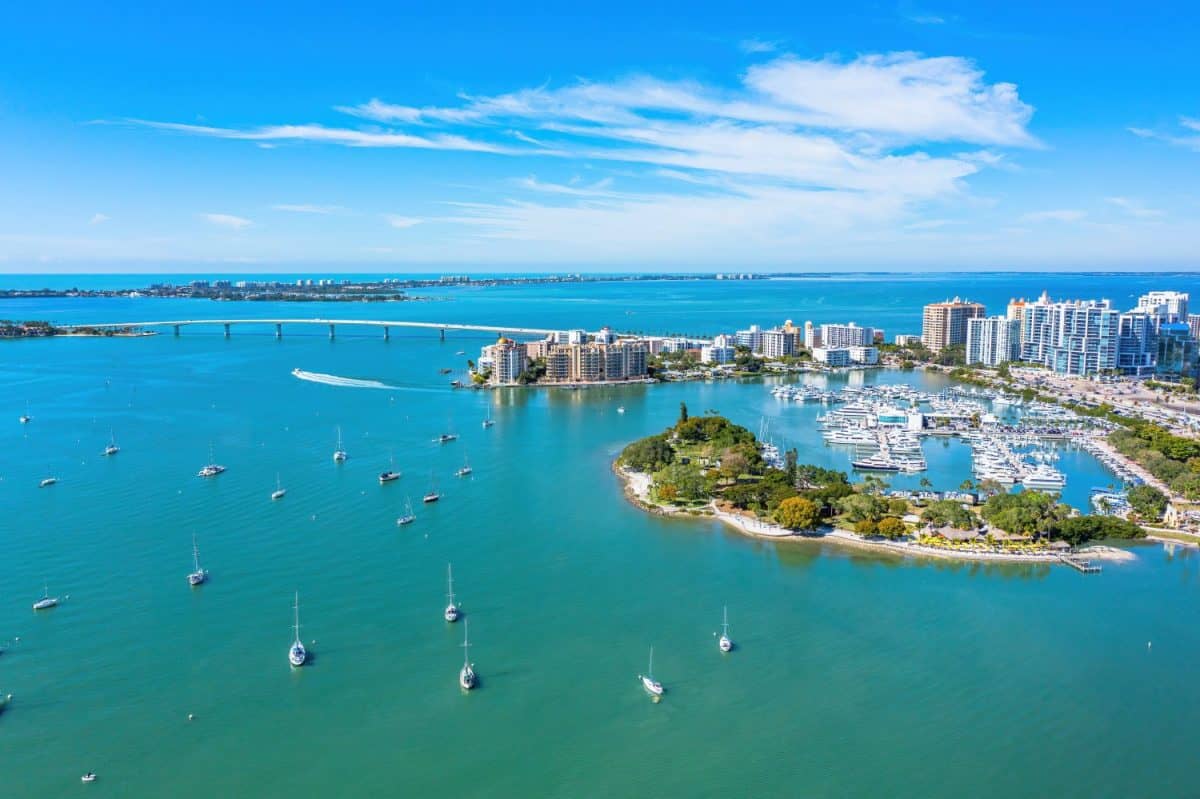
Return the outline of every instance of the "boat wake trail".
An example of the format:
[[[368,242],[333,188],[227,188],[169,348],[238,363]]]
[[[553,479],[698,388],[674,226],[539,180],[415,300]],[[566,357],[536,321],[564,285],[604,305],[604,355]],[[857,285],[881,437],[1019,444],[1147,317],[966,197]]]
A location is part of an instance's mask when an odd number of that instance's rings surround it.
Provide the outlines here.
[[[357,379],[327,374],[308,372],[297,368],[292,370],[292,375],[301,380],[339,387],[394,390],[399,387],[386,384],[381,381]]]

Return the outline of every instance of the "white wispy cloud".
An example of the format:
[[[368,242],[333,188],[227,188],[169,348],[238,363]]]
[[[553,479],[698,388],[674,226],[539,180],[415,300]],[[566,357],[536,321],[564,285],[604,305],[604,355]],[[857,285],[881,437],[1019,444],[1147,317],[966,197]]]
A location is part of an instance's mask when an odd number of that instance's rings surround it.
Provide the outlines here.
[[[1105,198],[1107,202],[1119,208],[1123,211],[1131,216],[1139,218],[1157,218],[1165,215],[1164,211],[1147,207],[1139,201],[1131,198],[1117,196]]]
[[[353,147],[376,148],[406,148],[505,153],[505,148],[484,142],[473,141],[458,135],[440,134],[426,137],[391,131],[376,131],[324,126],[316,124],[275,125],[249,129],[238,129],[136,119],[127,119],[126,123],[163,130],[200,136],[271,144],[289,141],[301,141],[336,144]]]
[[[1183,131],[1167,132],[1140,127],[1128,127],[1128,131],[1138,137],[1157,140],[1196,151],[1200,153],[1200,120],[1185,116],[1180,116],[1178,122]]]
[[[89,224],[94,225],[102,224],[111,218],[106,214],[97,212],[93,215],[89,221]]]
[[[1034,112],[1011,83],[986,81],[983,71],[969,59],[902,52],[810,59],[781,54],[752,65],[728,85],[634,75],[606,82],[582,81],[559,87],[542,85],[491,96],[461,95],[449,106],[409,105],[377,99],[335,108],[353,119],[343,124],[282,124],[243,128],[138,120],[130,123],[172,133],[273,145],[304,142],[346,147],[431,149],[491,153],[515,159],[539,158],[538,172],[555,178],[524,177],[507,182],[513,196],[487,202],[453,203],[451,217],[382,215],[387,224],[403,230],[427,221],[462,225],[486,241],[535,241],[597,257],[607,252],[689,251],[735,255],[752,240],[757,248],[810,248],[857,227],[888,226],[901,231],[931,202],[968,200],[966,180],[1004,163],[1006,148],[1041,146],[1027,128]],[[596,169],[595,181],[564,181],[561,171]],[[326,206],[278,205],[275,210],[322,214]],[[605,170],[622,175],[622,190],[617,192]]]
[[[334,205],[300,204],[276,204],[271,206],[272,210],[295,213],[325,215],[344,213],[348,210],[342,206]]]
[[[775,41],[764,40],[757,38],[742,39],[739,43],[739,49],[743,52],[749,54],[761,54],[774,52],[779,49],[779,43]]]
[[[1045,222],[1050,221],[1068,223],[1081,221],[1087,217],[1087,213],[1083,210],[1071,209],[1054,209],[1028,213],[1020,217],[1020,221],[1025,222]]]
[[[253,224],[251,220],[241,217],[233,215],[221,213],[205,213],[200,216],[211,224],[236,230],[240,230],[250,226]]]

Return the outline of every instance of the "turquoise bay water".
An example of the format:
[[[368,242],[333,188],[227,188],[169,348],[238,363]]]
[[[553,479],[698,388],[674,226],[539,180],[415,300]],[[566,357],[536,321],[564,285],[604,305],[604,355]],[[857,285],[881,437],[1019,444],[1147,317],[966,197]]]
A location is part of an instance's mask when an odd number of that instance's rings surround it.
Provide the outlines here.
[[[683,400],[695,414],[711,407],[754,429],[762,416],[810,462],[844,466],[845,452],[824,447],[811,428],[813,409],[776,402],[761,383],[664,385],[581,391],[452,392],[439,367],[460,367],[487,339],[462,335],[359,336],[245,329],[226,340],[212,330],[140,339],[1,342],[0,497],[0,641],[22,639],[0,657],[0,689],[17,697],[0,719],[0,796],[72,795],[84,770],[101,774],[89,791],[111,796],[459,795],[472,796],[1185,796],[1194,794],[1189,756],[1200,699],[1191,670],[1200,650],[1194,615],[1200,583],[1198,554],[1138,545],[1137,560],[1089,578],[1064,569],[901,560],[808,542],[781,544],[745,539],[714,523],[658,519],[625,504],[608,464],[624,443],[670,424]],[[698,314],[735,315],[708,284],[596,286],[449,293],[447,303],[337,307],[337,314],[592,327],[632,310],[663,330],[675,327],[674,297]],[[469,621],[481,688],[465,696],[456,685],[462,629],[441,620],[448,561]],[[0,309],[0,317],[119,320],[136,301],[53,302]],[[262,307],[142,301],[140,316],[330,314],[319,306]],[[737,286],[739,301],[774,316],[801,318],[799,296]],[[934,483],[958,485],[968,461],[958,445],[933,444],[929,456]],[[285,663],[295,589],[314,661],[296,672]],[[1088,458],[1070,455],[1068,499],[1110,479]],[[292,368],[390,383],[390,390],[337,388],[294,379]],[[651,644],[667,697],[652,705],[636,682]],[[212,581],[195,591],[186,586],[193,533]],[[726,603],[738,650],[722,657],[713,637]],[[195,477],[210,448],[230,471],[211,481]],[[45,583],[65,600],[46,614],[29,610]],[[339,424],[351,459],[339,468],[330,458]],[[404,478],[384,487],[375,480],[393,457]],[[432,473],[445,497],[435,506],[420,505]],[[396,528],[407,495],[416,503],[417,523]],[[112,429],[123,451],[114,458],[99,457]],[[475,469],[470,480],[453,477],[466,455]],[[441,447],[430,440],[449,428],[461,439]],[[289,495],[270,502],[278,472]],[[881,372],[867,380],[920,379]],[[27,401],[34,421],[17,424]],[[36,487],[51,472],[60,485]]]

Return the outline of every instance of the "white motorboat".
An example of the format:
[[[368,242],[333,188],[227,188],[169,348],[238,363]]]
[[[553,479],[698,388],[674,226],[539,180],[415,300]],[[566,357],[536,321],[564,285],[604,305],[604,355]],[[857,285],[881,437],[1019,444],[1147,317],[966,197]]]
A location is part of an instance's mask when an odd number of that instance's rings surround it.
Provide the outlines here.
[[[294,612],[294,640],[289,649],[288,656],[288,660],[293,667],[298,667],[303,666],[307,659],[307,652],[300,638],[299,630],[300,630],[298,611],[298,591],[295,595]]]
[[[444,619],[448,622],[456,622],[460,615],[460,610],[455,601],[453,587],[451,565],[448,563],[448,604],[444,611]]]
[[[459,683],[462,688],[469,691],[475,687],[477,680],[477,676],[469,657],[469,651],[468,622],[464,622],[464,641],[463,645],[464,651],[464,663],[459,675]]]
[[[51,476],[52,477],[47,477],[41,480],[38,487],[47,487],[56,484],[59,478]]]
[[[344,462],[347,458],[347,454],[343,447],[342,436],[342,432],[339,425],[337,428],[337,438],[336,447],[332,457],[335,462],[338,463]]]
[[[81,783],[91,783],[96,781],[97,776],[94,772],[90,772],[85,773],[81,778]]]
[[[619,414],[624,414],[625,410],[624,406],[618,406],[617,410],[615,411]]]
[[[19,417],[19,422],[22,424],[27,424],[31,421],[33,417],[27,414],[24,414]]]
[[[655,697],[663,695],[665,690],[662,684],[654,678],[652,674],[653,652],[653,647],[650,648],[648,671],[646,675],[637,675],[646,691]]]
[[[195,536],[193,536],[193,549],[194,567],[192,572],[188,574],[187,578],[188,584],[194,587],[200,585],[206,581],[208,576],[207,570],[203,569],[199,563],[198,554],[198,548]]]
[[[718,647],[721,652],[727,653],[732,651],[734,645],[728,634],[727,606],[725,607],[723,616],[722,633],[718,640]]]
[[[56,607],[59,602],[58,597],[51,597],[48,592],[48,585],[44,587],[44,596],[33,604],[33,610],[37,611]]]
[[[404,526],[412,523],[416,520],[412,510],[411,501],[406,498],[406,506],[404,515],[397,518],[396,523],[399,526]]]
[[[277,472],[277,488],[271,493],[270,498],[273,501],[283,498],[286,494],[286,489],[282,488],[279,475]]]

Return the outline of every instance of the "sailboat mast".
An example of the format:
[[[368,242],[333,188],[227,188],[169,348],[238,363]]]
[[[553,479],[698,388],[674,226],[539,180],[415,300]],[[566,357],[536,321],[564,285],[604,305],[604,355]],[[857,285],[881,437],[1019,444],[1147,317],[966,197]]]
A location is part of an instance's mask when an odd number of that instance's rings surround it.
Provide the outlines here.
[[[453,591],[452,572],[452,568],[450,564],[448,564],[448,598],[453,605],[454,595]]]
[[[295,595],[294,606],[294,622],[295,640],[299,642],[299,626],[300,628],[298,617],[298,590]]]

